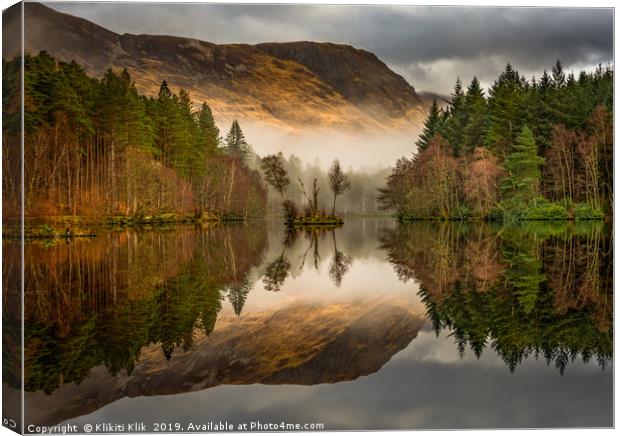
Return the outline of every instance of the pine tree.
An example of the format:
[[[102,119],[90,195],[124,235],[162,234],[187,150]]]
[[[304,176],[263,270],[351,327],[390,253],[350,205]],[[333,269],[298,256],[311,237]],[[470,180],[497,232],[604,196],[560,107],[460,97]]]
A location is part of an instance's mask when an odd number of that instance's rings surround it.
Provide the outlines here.
[[[552,70],[553,79],[553,83],[556,88],[560,88],[564,86],[566,78],[561,61],[558,58],[555,65]]]
[[[508,176],[502,180],[501,185],[502,196],[506,199],[514,199],[527,205],[536,200],[539,195],[539,191],[541,176],[541,172],[540,168],[544,163],[544,159],[539,156],[533,133],[527,126],[524,126],[516,140],[512,153],[509,154],[504,163]]]
[[[475,148],[483,144],[484,138],[484,122],[487,104],[483,91],[477,78],[474,77],[465,94],[465,111],[467,114],[467,123],[464,128],[463,137],[463,147],[466,153],[470,153]]]
[[[425,122],[423,130],[418,139],[416,143],[417,147],[417,153],[419,153],[428,147],[429,143],[436,134],[439,133],[440,125],[440,111],[438,107],[436,99],[434,99],[430,109],[429,114]]]
[[[510,151],[513,144],[522,127],[525,116],[525,109],[523,92],[524,82],[519,75],[517,71],[513,69],[511,65],[507,64],[506,68],[495,82],[489,93],[488,108],[488,127],[486,135],[486,143],[498,156],[504,156]]]
[[[454,156],[460,156],[463,145],[464,132],[468,119],[468,114],[466,106],[466,97],[463,91],[461,80],[457,78],[454,90],[451,96],[449,107],[447,111],[448,118],[444,124],[442,130],[443,135],[450,145]]]
[[[197,142],[199,147],[204,150],[207,155],[211,155],[216,153],[219,147],[220,139],[220,133],[215,123],[211,109],[205,101],[202,105],[197,117],[198,129],[198,137]]]
[[[225,139],[225,150],[227,154],[235,159],[243,161],[251,152],[251,146],[247,142],[243,133],[237,120],[234,120],[228,133]]]

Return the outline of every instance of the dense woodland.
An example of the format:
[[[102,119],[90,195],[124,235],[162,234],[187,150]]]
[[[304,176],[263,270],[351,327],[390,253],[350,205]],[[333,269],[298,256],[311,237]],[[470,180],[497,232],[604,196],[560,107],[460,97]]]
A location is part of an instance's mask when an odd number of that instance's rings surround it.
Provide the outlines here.
[[[25,56],[25,95],[24,156],[25,212],[28,217],[75,215],[97,217],[114,215],[141,216],[169,213],[216,217],[230,216],[245,217],[264,213],[267,193],[258,171],[250,169],[246,163],[250,158],[251,150],[238,123],[234,122],[227,136],[222,140],[209,107],[205,102],[198,110],[193,109],[188,91],[180,89],[177,95],[163,82],[156,98],[148,98],[138,93],[127,71],[108,70],[100,80],[89,77],[77,63],[58,62],[43,51],[38,56]],[[3,151],[3,172],[5,216],[17,215],[19,208],[19,194],[20,58],[8,62],[3,60],[3,104],[4,108]]]
[[[236,120],[222,139],[208,104],[193,108],[188,91],[181,89],[175,95],[164,80],[156,98],[139,95],[127,72],[108,70],[101,79],[90,78],[78,64],[59,62],[43,52],[36,56],[25,56],[25,139],[24,158],[25,211],[27,217],[78,216],[98,218],[121,215],[137,218],[167,214],[214,218],[261,216],[284,200],[298,206],[296,213],[306,216],[320,208],[335,214],[333,190],[327,173],[317,164],[303,166],[299,158],[276,156],[289,182],[269,198],[261,159],[253,153]],[[412,158],[401,158],[390,172],[345,172],[348,188],[339,194],[338,213],[375,214],[379,209],[395,211],[401,219],[465,219],[469,218],[506,219],[598,219],[611,215],[613,202],[613,70],[601,67],[590,73],[566,74],[558,60],[551,73],[528,80],[508,65],[486,95],[475,77],[465,90],[459,79],[445,109],[433,104]],[[3,197],[6,217],[19,215],[20,60],[3,61],[3,153]],[[377,198],[375,189],[381,176],[388,180]]]
[[[501,219],[598,219],[611,214],[613,202],[613,73],[611,67],[598,67],[595,72],[566,73],[558,60],[550,75],[545,71],[540,78],[525,79],[509,63],[486,95],[475,77],[465,91],[459,79],[445,109],[440,109],[434,101],[417,144],[417,150],[412,158],[401,158],[396,164],[379,196],[383,209],[395,211],[401,219],[422,219],[429,218],[452,219],[480,218]]]

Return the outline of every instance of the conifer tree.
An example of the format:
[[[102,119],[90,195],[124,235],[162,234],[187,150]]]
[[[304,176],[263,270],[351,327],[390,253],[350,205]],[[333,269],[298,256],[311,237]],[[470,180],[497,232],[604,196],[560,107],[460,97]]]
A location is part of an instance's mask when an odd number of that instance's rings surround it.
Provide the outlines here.
[[[464,130],[467,124],[468,118],[468,114],[466,106],[466,99],[460,78],[457,79],[454,90],[452,94],[447,114],[448,116],[443,126],[442,131],[444,137],[451,146],[454,156],[460,156],[463,144]]]
[[[540,168],[544,163],[544,159],[539,156],[533,133],[527,126],[524,126],[516,140],[512,151],[505,160],[504,165],[508,175],[501,181],[501,190],[504,198],[510,198],[516,200],[525,204],[529,204],[539,196],[539,189],[541,177],[541,172]]]
[[[228,133],[225,139],[225,150],[228,155],[238,160],[243,160],[251,153],[251,146],[247,142],[243,133],[237,120],[234,120]]]
[[[467,122],[464,128],[463,137],[463,147],[466,153],[470,153],[474,148],[483,144],[484,138],[484,121],[486,110],[486,100],[478,79],[474,77],[465,94],[465,111],[467,115]]]
[[[510,151],[521,128],[525,115],[523,100],[523,82],[517,71],[513,69],[511,65],[507,64],[506,68],[495,82],[489,92],[488,109],[488,128],[486,134],[486,144],[500,156],[504,156]]]
[[[429,111],[429,113],[424,125],[424,128],[418,139],[416,143],[417,147],[417,153],[419,153],[427,148],[431,140],[439,131],[441,121],[440,116],[440,111],[438,107],[436,99],[433,99],[433,102]]]
[[[220,133],[215,123],[211,109],[205,101],[202,105],[197,117],[198,127],[198,133],[199,137],[197,141],[198,146],[208,154],[211,155],[216,153],[218,149],[220,141]]]
[[[553,78],[553,83],[556,88],[560,88],[564,86],[566,78],[561,61],[558,59],[552,70]]]

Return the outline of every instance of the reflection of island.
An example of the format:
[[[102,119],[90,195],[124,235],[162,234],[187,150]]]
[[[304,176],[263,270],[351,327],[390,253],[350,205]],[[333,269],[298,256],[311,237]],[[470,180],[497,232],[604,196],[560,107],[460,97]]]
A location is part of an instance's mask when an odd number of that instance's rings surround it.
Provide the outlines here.
[[[483,224],[475,225],[421,222],[404,225],[385,233],[382,240],[390,260],[401,280],[416,279],[420,284],[420,295],[427,308],[427,314],[437,330],[446,327],[451,329],[461,352],[469,346],[478,357],[488,345],[499,354],[512,372],[527,356],[541,357],[554,364],[562,374],[568,363],[580,355],[585,362],[594,357],[603,368],[611,360],[613,349],[613,259],[611,239],[601,223],[563,224],[546,223],[496,227]]]
[[[291,264],[287,254],[288,249],[293,246],[301,234],[308,240],[308,245],[300,258],[299,269],[303,269],[307,262],[311,262],[312,266],[318,270],[321,258],[319,247],[319,239],[331,233],[333,248],[333,253],[329,267],[329,276],[337,287],[340,285],[344,276],[348,271],[352,264],[353,258],[339,250],[337,246],[336,227],[324,226],[294,228],[287,228],[281,252],[274,260],[267,265],[263,278],[263,282],[266,290],[273,291],[279,291],[289,275]],[[311,259],[308,258],[310,254]]]
[[[423,316],[415,315],[408,302],[387,298],[333,303],[294,303],[272,310],[267,310],[240,317],[221,314],[216,328],[209,336],[201,335],[194,340],[192,352],[174,351],[170,360],[163,356],[159,344],[145,347],[130,374],[123,371],[115,376],[101,366],[96,368],[79,384],[65,384],[50,395],[40,392],[27,394],[26,399],[30,412],[27,422],[51,424],[92,412],[122,397],[161,395],[194,391],[224,384],[295,384],[306,385],[347,381],[376,372],[397,352],[404,348],[415,337],[425,321]]]

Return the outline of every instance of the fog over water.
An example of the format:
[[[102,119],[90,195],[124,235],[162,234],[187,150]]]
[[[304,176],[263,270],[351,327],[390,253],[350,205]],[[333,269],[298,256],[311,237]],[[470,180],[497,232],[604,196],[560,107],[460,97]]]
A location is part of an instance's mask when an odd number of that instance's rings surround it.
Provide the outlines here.
[[[402,156],[410,157],[416,149],[415,144],[419,131],[412,129],[396,132],[374,133],[358,133],[323,129],[319,130],[307,129],[295,133],[274,127],[267,127],[254,123],[245,122],[241,124],[247,140],[253,147],[255,152],[261,156],[276,153],[281,151],[285,157],[293,154],[301,159],[304,164],[313,164],[318,160],[322,168],[326,170],[334,159],[339,159],[344,169],[351,167],[355,170],[375,170],[392,166]],[[226,129],[222,127],[222,132],[226,133]]]

